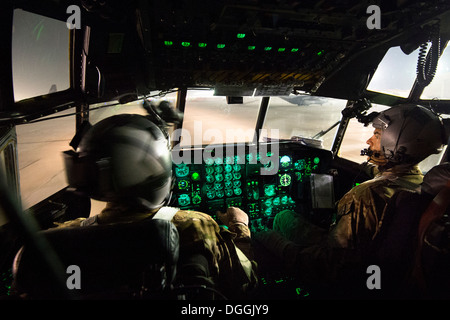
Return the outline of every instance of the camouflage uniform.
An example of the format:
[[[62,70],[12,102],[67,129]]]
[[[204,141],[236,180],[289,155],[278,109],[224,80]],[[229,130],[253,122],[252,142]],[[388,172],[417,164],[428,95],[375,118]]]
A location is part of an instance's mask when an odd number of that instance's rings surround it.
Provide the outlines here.
[[[366,247],[376,237],[379,232],[383,222],[386,209],[386,205],[391,197],[397,192],[401,190],[417,191],[423,180],[423,175],[419,168],[416,166],[412,168],[406,168],[396,167],[378,174],[375,178],[365,182],[355,187],[342,197],[337,206],[337,220],[335,225],[332,229],[329,240],[331,244],[339,247],[356,249]]]
[[[377,174],[374,178],[355,187],[342,197],[337,206],[337,215],[336,220],[329,230],[325,230],[309,223],[306,219],[291,211],[287,210],[279,213],[274,219],[274,231],[254,235],[255,238],[280,259],[286,270],[308,283],[316,285],[320,284],[327,285],[334,282],[337,276],[345,269],[350,272],[348,266],[357,264],[361,262],[359,254],[366,250],[379,232],[385,217],[386,204],[396,191],[403,190],[416,191],[424,178],[418,166],[410,167],[397,166]]]
[[[336,221],[332,226],[330,232],[309,224],[305,219],[291,211],[287,210],[279,213],[275,218],[274,223],[274,229],[284,235],[286,238],[299,244],[316,243],[323,241],[325,236],[329,244],[335,247],[350,248],[357,248],[366,245],[375,238],[379,231],[382,224],[387,203],[394,193],[400,190],[410,190],[414,191],[419,188],[423,180],[423,176],[419,168],[416,166],[412,168],[400,168],[396,167],[378,174],[372,179],[360,184],[352,189],[340,199],[337,205],[337,216]]]
[[[229,298],[235,298],[244,293],[256,285],[257,279],[255,271],[256,265],[252,260],[252,254],[250,246],[250,232],[248,226],[241,224],[235,224],[228,228],[219,226],[211,216],[197,211],[179,210],[175,215],[172,220],[180,235],[180,263],[188,259],[190,255],[201,254],[206,258],[209,268],[209,276],[189,279],[190,282],[196,281],[195,285],[202,285],[213,286]],[[106,207],[100,214],[87,219],[81,218],[65,222],[57,227],[75,227],[96,224],[123,223],[151,219],[156,212],[140,212],[130,213],[129,209],[116,204],[108,203]],[[202,268],[199,262],[198,268]]]

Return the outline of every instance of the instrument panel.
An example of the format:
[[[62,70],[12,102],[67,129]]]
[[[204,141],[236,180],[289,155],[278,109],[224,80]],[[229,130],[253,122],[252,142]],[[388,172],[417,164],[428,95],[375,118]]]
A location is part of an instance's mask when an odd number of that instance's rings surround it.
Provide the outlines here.
[[[229,206],[239,207],[249,215],[251,229],[258,230],[270,227],[276,214],[285,209],[301,212],[307,209],[310,198],[308,194],[309,178],[314,174],[325,173],[329,168],[331,161],[331,152],[327,150],[317,149],[291,142],[289,143],[270,143],[259,149],[250,145],[229,147],[221,145],[214,148],[188,149],[183,149],[183,162],[173,163],[173,172],[175,179],[171,205],[187,210],[195,210],[207,213],[216,218],[217,211],[225,211]]]

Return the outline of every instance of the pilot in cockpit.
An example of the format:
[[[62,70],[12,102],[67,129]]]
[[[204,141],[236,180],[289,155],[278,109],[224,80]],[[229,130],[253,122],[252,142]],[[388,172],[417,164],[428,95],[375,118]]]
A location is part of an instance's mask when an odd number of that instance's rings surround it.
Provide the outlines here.
[[[172,161],[168,139],[161,129],[146,117],[132,114],[123,114],[110,117],[99,122],[90,128],[83,134],[75,151],[65,151],[66,171],[70,187],[94,199],[106,202],[106,206],[100,214],[65,222],[57,227],[81,227],[90,225],[135,222],[156,217],[173,221],[180,235],[180,259],[177,270],[182,286],[202,286],[216,290],[206,292],[206,299],[215,298],[210,292],[218,292],[228,298],[235,298],[256,284],[255,265],[251,260],[250,237],[247,214],[237,208],[231,208],[218,216],[227,228],[220,227],[211,216],[197,211],[180,210],[165,206],[169,202],[172,185]]]
[[[370,146],[366,152],[374,177],[348,191],[337,204],[336,219],[328,231],[308,222],[304,217],[292,211],[286,210],[275,216],[273,230],[255,234],[256,243],[263,246],[280,259],[284,267],[304,283],[316,286],[333,287],[340,293],[346,290],[339,285],[358,286],[366,287],[365,282],[367,278],[366,268],[360,278],[351,266],[357,267],[366,261],[370,261],[369,253],[383,225],[387,205],[391,197],[399,190],[415,191],[419,188],[424,177],[417,164],[430,155],[439,152],[446,141],[441,119],[433,112],[421,106],[413,105],[401,105],[380,113],[373,121],[374,134],[366,143]],[[357,294],[353,286],[352,293]]]

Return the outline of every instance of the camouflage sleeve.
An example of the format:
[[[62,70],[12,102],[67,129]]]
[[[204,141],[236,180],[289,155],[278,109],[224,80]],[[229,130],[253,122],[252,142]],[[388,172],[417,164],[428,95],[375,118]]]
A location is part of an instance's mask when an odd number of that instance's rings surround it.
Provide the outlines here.
[[[249,230],[248,226],[242,223],[237,223],[230,226],[229,225],[229,230],[234,233],[236,234],[236,236],[235,241],[244,240],[249,240],[251,236],[250,230]]]
[[[66,221],[61,223],[59,222],[54,222],[56,228],[60,228],[75,227],[80,227],[83,220],[84,222],[85,218],[77,218],[77,219]]]
[[[338,204],[337,217],[336,223],[330,230],[328,239],[330,247],[350,248],[354,249],[359,248],[363,248],[371,243],[379,231],[383,218],[386,205],[386,196],[382,193],[386,190],[379,185],[373,184],[361,185],[356,187],[342,197]]]
[[[247,225],[246,225],[242,223],[232,224],[228,229],[231,232],[235,235],[233,240],[235,244],[249,259],[253,259],[253,251],[251,245],[251,233]]]

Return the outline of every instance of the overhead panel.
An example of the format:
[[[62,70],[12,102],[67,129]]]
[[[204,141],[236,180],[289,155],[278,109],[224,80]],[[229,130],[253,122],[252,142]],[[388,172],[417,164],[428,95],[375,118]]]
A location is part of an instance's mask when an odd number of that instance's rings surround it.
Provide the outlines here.
[[[160,87],[206,86],[210,87],[243,88],[242,96],[254,91],[258,95],[282,95],[293,90],[301,90],[314,93],[349,59],[361,52],[391,41],[409,25],[413,25],[436,13],[419,2],[411,1],[403,6],[395,4],[384,4],[380,16],[382,28],[373,30],[368,27],[368,1],[285,1],[276,3],[252,1],[211,1],[207,4],[196,1],[156,1],[152,4],[153,14],[152,20],[154,59],[158,63],[155,78]],[[406,15],[402,16],[397,14],[401,10]],[[373,56],[381,59],[382,54]],[[372,61],[375,66],[380,61]],[[386,50],[385,46],[379,50]]]

